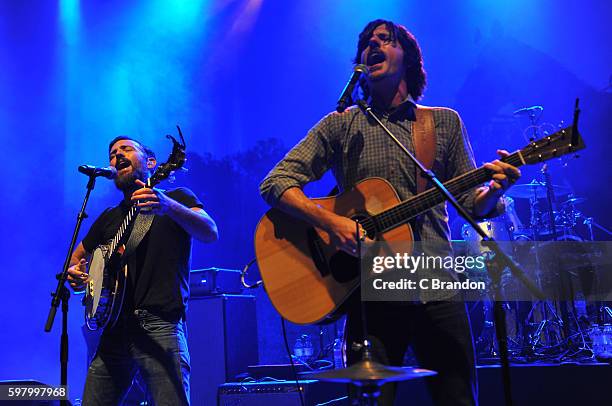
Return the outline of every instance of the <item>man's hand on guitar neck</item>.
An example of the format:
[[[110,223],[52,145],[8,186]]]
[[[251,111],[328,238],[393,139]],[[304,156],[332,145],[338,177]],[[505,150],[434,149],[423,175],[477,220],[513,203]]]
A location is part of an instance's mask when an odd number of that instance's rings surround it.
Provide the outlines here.
[[[139,208],[149,210],[151,214],[155,214],[162,215],[167,214],[171,210],[173,206],[179,204],[157,189],[148,187],[145,183],[138,179],[135,182],[140,188],[133,192],[131,199],[133,203],[136,203]]]
[[[480,188],[475,199],[474,213],[478,216],[484,216],[492,211],[500,197],[520,178],[521,174],[520,170],[514,166],[496,159],[495,161],[484,164],[484,167],[493,172],[492,179],[487,187]],[[510,154],[505,150],[498,150],[497,152],[502,159]]]
[[[198,207],[188,208],[168,196],[157,189],[148,187],[140,180],[135,181],[140,188],[133,192],[131,199],[140,209],[148,209],[143,213],[162,215],[167,215],[184,229],[190,235],[202,242],[208,243],[215,242],[218,238],[218,230],[215,222],[203,209]]]
[[[355,221],[349,218],[338,215],[316,204],[305,196],[302,190],[296,187],[293,187],[286,190],[282,195],[277,205],[277,208],[291,215],[307,222],[318,228],[323,230],[328,233],[330,237],[330,241],[336,248],[357,257],[358,238],[356,235],[356,228]],[[360,237],[365,245],[373,241],[366,237],[365,231],[360,225]]]

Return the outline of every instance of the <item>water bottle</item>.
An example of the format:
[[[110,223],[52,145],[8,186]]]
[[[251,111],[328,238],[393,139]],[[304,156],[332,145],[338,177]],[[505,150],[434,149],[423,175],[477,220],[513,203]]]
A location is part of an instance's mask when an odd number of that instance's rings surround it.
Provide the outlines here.
[[[608,324],[604,325],[602,333],[603,351],[602,357],[606,358],[607,359],[612,359],[612,325]]]
[[[334,368],[337,369],[343,368],[344,366],[343,358],[342,349],[343,344],[341,339],[337,337],[334,341],[333,346],[333,360]]]
[[[294,358],[300,361],[303,359],[304,355],[304,346],[303,341],[301,336],[299,336],[296,340],[295,344],[293,348],[293,354]]]
[[[304,334],[298,337],[294,346],[293,353],[297,360],[303,363],[307,363],[313,359],[314,349],[312,342],[310,338],[307,334]]]
[[[311,339],[309,335],[305,334],[303,336],[302,334],[303,352],[303,357],[302,361],[306,363],[313,361],[314,357],[314,347]]]
[[[592,343],[592,348],[594,356],[601,362],[609,362],[612,358],[612,325],[608,324],[604,325],[594,325],[590,332],[590,336]]]

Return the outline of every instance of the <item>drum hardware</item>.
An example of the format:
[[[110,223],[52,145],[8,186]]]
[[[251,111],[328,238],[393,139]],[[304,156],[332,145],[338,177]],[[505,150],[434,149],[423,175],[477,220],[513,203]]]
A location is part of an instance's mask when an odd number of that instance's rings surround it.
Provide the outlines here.
[[[570,186],[554,184],[547,168],[543,166],[540,176],[527,183],[515,185],[507,191],[505,196],[517,199],[528,199],[529,217],[523,228],[518,221],[509,220],[512,204],[506,203],[507,214],[503,217],[486,220],[482,223],[486,231],[501,240],[518,241],[513,246],[513,254],[518,261],[531,263],[528,267],[533,270],[537,285],[541,288],[555,288],[560,277],[569,278],[568,283],[577,282],[577,275],[567,263],[561,268],[548,264],[547,257],[552,254],[557,260],[562,253],[546,252],[546,244],[556,241],[574,241],[595,240],[595,229],[601,230],[608,235],[612,235],[612,231],[598,224],[579,209],[579,205],[585,203],[588,199],[571,194]],[[599,326],[612,322],[612,309],[604,306],[604,302],[594,303],[585,302],[578,284],[576,289],[568,284],[565,297],[558,297],[543,301],[508,302],[504,308],[505,312],[516,312],[517,326],[517,346],[520,350],[513,353],[530,357],[552,356],[558,359],[589,350],[588,343],[589,321],[597,320]],[[474,321],[476,351],[480,362],[497,357],[496,347],[489,336],[491,320],[484,299],[473,304],[471,311]],[[531,114],[532,124],[524,133],[534,141],[542,129],[535,125],[535,115]],[[461,234],[465,240],[479,242],[464,225]],[[527,241],[529,246],[535,245],[535,249],[521,246],[520,241]],[[503,289],[514,289],[512,280]],[[486,277],[486,275],[467,275],[471,278]],[[576,261],[588,260],[577,254]],[[476,251],[482,253],[487,250],[479,251],[479,244],[474,244]],[[554,273],[563,268],[563,275]],[[586,226],[583,231],[578,229],[582,226]],[[612,347],[612,332],[610,342]]]
[[[515,185],[505,193],[508,196],[515,198],[530,198],[534,197],[538,199],[543,199],[547,197],[546,183],[538,181],[535,179],[530,182],[525,184],[519,184]],[[569,194],[570,190],[568,187],[559,185],[551,185],[555,196],[561,196]]]
[[[584,215],[576,206],[585,202],[587,198],[577,197],[571,193],[571,187],[553,184],[547,166],[542,166],[542,180],[534,179],[528,183],[515,185],[507,191],[505,196],[520,199],[528,199],[530,217],[525,227],[520,226],[520,221],[514,221],[508,226],[508,213],[504,218],[484,221],[481,225],[499,240],[522,241],[532,241],[536,244],[540,241],[584,241],[578,236],[576,228],[580,223],[587,226],[590,240],[594,240],[593,227],[598,227],[611,236],[610,231],[594,223],[593,219]],[[581,327],[576,310],[575,301],[548,300],[522,303],[523,309],[519,310],[522,302],[514,302],[504,308],[507,312],[513,311],[512,305],[516,305],[517,335],[522,354],[537,355],[553,350],[557,351],[562,350],[577,337],[582,337],[581,349],[585,348],[585,330]],[[477,355],[488,357],[496,357],[495,345],[489,345],[487,328],[490,321],[483,303],[483,317],[481,334],[477,337],[476,342],[481,348]],[[536,249],[517,253],[514,246],[515,256],[529,258],[532,262],[538,286],[542,288],[544,283],[537,244]],[[539,127],[535,125],[535,110],[531,110],[529,115],[532,122],[529,131],[533,130],[532,142],[538,137]],[[472,231],[464,226],[461,233],[464,240],[475,241]],[[561,203],[555,208],[555,198]],[[506,202],[507,212],[510,205]]]
[[[564,325],[563,321],[557,314],[552,304],[548,301],[537,301],[532,305],[530,310],[524,323],[525,326],[531,326],[534,324],[537,326],[532,334],[528,334],[526,338],[527,338],[531,354],[536,353],[537,346],[541,344],[548,346],[548,347],[560,344],[562,342],[561,331]],[[542,318],[540,322],[535,323],[531,322],[538,307],[540,307]],[[543,340],[545,337],[545,343]]]
[[[552,236],[553,236],[553,240],[557,240],[557,233],[556,229],[555,216],[554,214],[556,201],[555,200],[554,190],[552,185],[551,176],[549,172],[547,162],[542,165],[541,171],[542,175],[543,175],[546,187],[547,211],[549,219],[549,230]]]
[[[601,362],[611,362],[612,358],[612,325],[608,324],[599,324],[591,327],[589,334],[592,344],[592,351],[595,358]]]
[[[498,346],[495,335],[495,329],[493,313],[492,299],[487,297],[475,303],[471,309],[472,314],[476,309],[482,315],[482,322],[479,322],[481,328],[477,338],[475,335],[475,349],[479,364],[485,363],[496,362],[499,360]],[[503,302],[502,307],[506,315],[506,326],[508,333],[507,339],[510,353],[515,354],[520,353],[521,345],[521,327],[517,315],[517,303],[513,302]],[[473,319],[471,315],[469,319]]]
[[[593,217],[585,217],[583,224],[587,226],[589,230],[589,234],[591,242],[592,241],[594,241],[593,228],[594,227],[605,233],[609,235],[612,235],[612,231],[611,231],[594,221]]]
[[[515,117],[527,115],[531,125],[525,129],[524,134],[531,133],[525,138],[529,140],[529,142],[534,142],[538,138],[538,134],[541,128],[536,124],[542,114],[544,109],[543,106],[537,105],[529,107],[525,107],[517,110],[512,113]]]
[[[544,188],[546,195],[544,212],[548,216],[536,215],[537,190],[530,200],[532,212],[532,218],[536,220],[533,229],[533,236],[535,245],[534,256],[537,272],[537,279],[540,288],[544,288],[542,278],[544,272],[540,257],[540,250],[538,245],[540,225],[551,237],[552,241],[572,240],[573,226],[571,221],[567,221],[569,216],[574,216],[576,212],[564,213],[555,210],[555,189],[547,164],[543,164],[541,171]],[[577,320],[573,301],[574,297],[572,292],[570,301],[554,301],[555,307],[549,302],[540,301],[533,304],[532,310],[525,321],[525,325],[529,325],[533,311],[536,307],[540,306],[543,317],[530,341],[531,349],[534,350],[544,329],[548,343],[555,339],[555,344],[562,344],[557,340],[562,338],[569,339],[573,333],[570,321],[572,317]],[[585,336],[578,322],[574,326],[581,337]],[[567,274],[563,277],[567,279]]]
[[[572,208],[577,204],[581,204],[585,202],[586,202],[587,199],[586,198],[576,197],[572,197],[574,196],[570,194],[568,197],[570,197],[570,198],[562,203],[560,204],[563,206],[571,206]]]
[[[603,305],[599,308],[598,320],[599,324],[604,324],[605,322],[606,314],[611,321],[612,321],[612,310],[610,307]]]

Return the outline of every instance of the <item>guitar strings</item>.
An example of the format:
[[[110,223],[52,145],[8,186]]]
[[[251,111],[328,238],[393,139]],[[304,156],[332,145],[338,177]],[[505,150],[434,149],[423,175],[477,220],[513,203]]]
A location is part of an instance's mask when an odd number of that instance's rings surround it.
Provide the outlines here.
[[[437,188],[431,188],[419,195],[412,197],[396,206],[363,220],[362,223],[366,229],[374,229],[378,232],[391,228],[398,224],[409,220],[419,214],[444,201],[444,197]],[[490,170],[480,167],[466,173],[447,182],[444,186],[454,195],[461,194],[468,189],[483,183],[490,178]],[[519,153],[517,152],[503,158],[502,161],[517,167],[521,166],[522,162]]]
[[[391,227],[398,222],[405,221],[434,206],[444,201],[444,196],[435,188],[431,188],[419,196],[411,198],[403,203],[380,214],[380,222],[386,228]],[[490,178],[490,171],[481,167],[466,173],[450,181],[445,185],[454,196],[460,194],[464,191],[484,182]],[[520,161],[518,154],[515,156],[511,156],[504,160],[515,165],[520,165]]]
[[[378,233],[405,222],[443,202],[446,198],[435,186],[418,195],[414,196],[395,206],[375,215],[364,218],[360,222],[369,235]],[[460,195],[486,181],[491,179],[491,170],[481,167],[465,173],[443,184],[453,196]],[[519,167],[525,164],[524,157],[529,157],[540,148],[547,145],[550,149],[552,142],[563,142],[568,136],[565,128],[556,133],[531,143],[522,150],[513,153],[501,159],[501,161]],[[554,157],[558,150],[552,150]],[[538,155],[539,160],[543,158]]]

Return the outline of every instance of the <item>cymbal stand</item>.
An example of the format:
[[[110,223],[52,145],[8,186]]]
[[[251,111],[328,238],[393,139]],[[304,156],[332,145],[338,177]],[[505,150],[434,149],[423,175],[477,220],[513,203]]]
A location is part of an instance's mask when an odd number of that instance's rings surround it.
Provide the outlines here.
[[[552,305],[546,300],[537,300],[532,306],[523,324],[526,331],[531,331],[530,327],[532,319],[537,308],[540,307],[540,312],[542,319],[537,325],[533,333],[527,333],[523,338],[523,343],[529,345],[523,347],[522,355],[535,355],[537,346],[540,344],[543,333],[547,345],[558,344],[560,337],[555,331],[564,326],[563,320],[557,315]],[[534,186],[533,195],[530,199],[530,205],[531,217],[530,226],[535,249],[534,254],[536,273],[536,282],[539,288],[543,287],[541,266],[538,243],[540,238],[540,230],[543,226],[541,213],[538,207],[538,190]],[[549,215],[553,223],[555,215],[550,213],[550,206],[549,209]],[[552,224],[553,230],[550,230],[554,233],[555,224]],[[542,168],[543,174],[546,170],[545,166]],[[548,188],[548,179],[544,179]]]
[[[609,230],[596,222],[595,222],[593,217],[586,217],[583,223],[583,224],[587,226],[589,230],[589,236],[591,241],[594,241],[593,227],[595,227],[600,230],[609,235],[612,235],[612,231]]]
[[[609,307],[602,304],[599,309],[598,314],[598,323],[599,325],[603,325],[605,324],[606,314],[612,321],[612,309]]]
[[[526,324],[530,325],[529,321],[532,318],[537,306],[543,306],[542,309],[543,320],[539,322],[533,334],[529,334],[530,353],[535,354],[537,347],[541,340],[543,332],[545,335],[548,346],[561,343],[560,336],[552,331],[555,326],[558,331],[564,326],[563,320],[556,314],[555,310],[549,302],[545,300],[534,303],[526,319]],[[553,343],[553,339],[557,339],[557,342]]]
[[[606,314],[612,321],[612,309],[604,304],[604,302],[600,301],[597,304],[597,324],[601,326],[605,324]],[[609,235],[612,235],[612,232],[594,221],[593,217],[586,217],[583,224],[587,226],[589,230],[590,241],[594,241],[593,225],[594,226]]]

